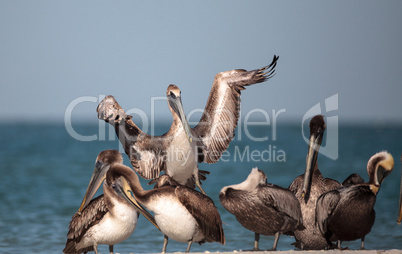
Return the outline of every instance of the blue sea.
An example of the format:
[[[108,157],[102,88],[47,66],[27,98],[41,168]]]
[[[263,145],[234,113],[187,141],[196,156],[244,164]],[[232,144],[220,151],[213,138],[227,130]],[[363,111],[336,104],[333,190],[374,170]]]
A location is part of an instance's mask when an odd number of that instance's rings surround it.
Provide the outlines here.
[[[74,122],[70,128],[61,123],[22,122],[22,123],[0,123],[0,203],[0,253],[62,253],[65,244],[69,221],[78,208],[82,199],[94,168],[94,163],[98,153],[105,149],[121,149],[112,129],[105,125]],[[304,137],[308,134],[308,128],[303,136],[302,125],[289,123],[276,126],[240,126],[236,131],[236,136],[221,160],[215,164],[199,164],[200,169],[212,172],[203,184],[203,188],[214,201],[222,217],[226,239],[226,246],[215,243],[193,244],[191,252],[244,250],[253,248],[254,234],[240,225],[233,216],[220,205],[218,195],[222,187],[243,181],[253,167],[258,167],[266,173],[269,182],[285,187],[289,186],[293,179],[304,172],[307,147]],[[385,180],[377,197],[376,209],[376,220],[371,232],[366,237],[366,249],[402,249],[402,226],[396,224],[401,176],[402,125],[375,125],[340,123],[336,132],[328,130],[328,136],[323,143],[323,153],[318,156],[319,167],[324,176],[343,181],[350,173],[358,173],[367,181],[366,163],[375,152],[386,150],[394,156],[395,162],[394,170]],[[154,253],[162,251],[163,235],[141,216],[137,228],[131,237],[115,246],[115,253]],[[278,246],[278,250],[293,250],[294,237],[281,236]],[[168,252],[185,251],[187,244],[170,240],[167,248]],[[261,235],[260,248],[265,249],[271,248],[274,237]],[[169,124],[156,124],[155,134],[161,134],[168,130]],[[360,248],[360,240],[352,242],[344,242],[342,246],[354,249]],[[99,246],[99,252],[108,253],[108,246]],[[147,190],[152,187],[146,185],[148,181],[143,180],[142,184]],[[130,166],[128,157],[124,155],[125,164]]]

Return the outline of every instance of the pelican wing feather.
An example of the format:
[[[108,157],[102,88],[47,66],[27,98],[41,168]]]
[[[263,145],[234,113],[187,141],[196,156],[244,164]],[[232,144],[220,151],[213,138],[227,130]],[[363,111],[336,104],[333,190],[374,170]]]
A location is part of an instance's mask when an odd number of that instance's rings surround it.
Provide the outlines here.
[[[225,244],[225,238],[221,219],[217,208],[211,198],[196,191],[188,188],[184,186],[178,186],[175,190],[176,195],[180,201],[194,217],[203,233],[205,237],[205,241],[210,242],[216,241],[222,244]]]
[[[300,206],[299,202],[291,191],[276,185],[270,184],[262,185],[258,186],[257,196],[265,205],[270,206],[274,208],[278,211],[285,214],[290,217],[302,224],[303,222]]]
[[[76,244],[81,241],[82,237],[84,236],[88,229],[95,225],[99,223],[104,216],[108,211],[105,201],[104,197],[105,196],[101,195],[91,201],[82,212],[81,215],[78,212],[74,214],[71,220],[69,225],[69,229],[67,235],[67,240],[65,250],[64,248],[63,253],[80,253],[94,250],[92,246],[91,246],[81,250],[76,250]]]
[[[247,86],[254,84],[263,82],[274,75],[276,65],[279,57],[274,56],[271,64],[262,68],[250,71],[239,69],[218,73],[215,77],[209,96],[204,112],[198,124],[193,130],[199,138],[200,147],[204,147],[200,156],[200,160],[208,163],[214,163],[218,161],[222,154],[228,147],[234,136],[234,132],[238,122],[240,107],[240,98],[241,92]]]
[[[317,199],[316,208],[316,216],[315,223],[322,235],[326,237],[326,238],[330,237],[328,230],[328,221],[331,215],[332,214],[341,198],[340,192],[337,190],[333,190],[323,194]]]

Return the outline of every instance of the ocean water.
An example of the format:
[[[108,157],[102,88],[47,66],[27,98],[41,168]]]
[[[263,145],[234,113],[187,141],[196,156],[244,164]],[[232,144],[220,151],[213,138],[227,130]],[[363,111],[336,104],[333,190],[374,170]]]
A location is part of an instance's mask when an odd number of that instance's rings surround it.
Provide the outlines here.
[[[66,235],[70,219],[78,209],[94,167],[95,160],[99,152],[105,149],[120,149],[113,130],[108,127],[91,124],[75,123],[69,133],[63,123],[33,123],[0,123],[0,203],[0,253],[62,253],[66,240]],[[289,186],[293,179],[304,172],[307,145],[303,138],[302,129],[300,125],[284,124],[275,128],[268,126],[241,127],[236,132],[236,137],[220,161],[213,165],[199,164],[200,169],[212,172],[203,184],[203,188],[214,201],[222,217],[226,239],[226,246],[215,243],[193,244],[191,252],[244,250],[253,248],[254,234],[241,226],[234,217],[219,204],[218,194],[222,187],[243,181],[253,167],[258,167],[266,173],[269,182],[285,187]],[[402,249],[402,227],[396,224],[401,174],[402,125],[382,125],[371,127],[364,125],[340,124],[335,140],[333,131],[322,144],[328,156],[320,154],[318,160],[322,175],[342,181],[351,173],[359,173],[367,182],[366,164],[371,155],[382,150],[387,150],[394,156],[395,162],[394,170],[385,180],[378,195],[376,205],[376,220],[371,232],[366,237],[366,249]],[[115,246],[115,253],[154,253],[162,251],[163,235],[141,216],[137,228],[130,238]],[[293,250],[294,237],[281,236],[278,246],[278,250]],[[185,251],[187,244],[170,240],[167,248],[168,252]],[[272,247],[274,236],[261,236],[260,248],[267,249]],[[155,132],[159,135],[168,130],[169,125],[159,124]],[[359,249],[360,241],[342,243],[352,249]],[[99,246],[99,252],[108,253],[108,246]],[[145,180],[141,182],[145,189],[150,189]],[[125,164],[129,165],[128,158],[124,154]],[[329,141],[336,145],[330,147]]]

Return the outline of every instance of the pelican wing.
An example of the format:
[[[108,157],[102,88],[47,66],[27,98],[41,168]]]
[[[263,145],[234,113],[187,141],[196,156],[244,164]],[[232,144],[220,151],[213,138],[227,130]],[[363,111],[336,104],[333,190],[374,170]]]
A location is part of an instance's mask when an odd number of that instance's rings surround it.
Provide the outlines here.
[[[323,181],[324,185],[323,186],[325,187],[324,192],[325,193],[336,189],[341,187],[342,186],[341,183],[340,183],[336,180],[329,178],[324,178]]]
[[[317,199],[316,208],[316,218],[315,223],[322,235],[329,239],[330,236],[328,230],[328,222],[331,215],[335,209],[338,203],[341,198],[340,192],[337,190],[333,190],[331,191],[323,194]]]
[[[129,144],[125,146],[125,151],[128,156],[132,165],[134,169],[139,175],[145,179],[153,179],[157,178],[160,174],[160,172],[166,170],[166,155],[163,143],[160,137],[152,137],[148,135],[141,140],[140,140],[135,143]]]
[[[105,196],[101,195],[91,201],[82,212],[79,216],[78,212],[74,214],[70,222],[69,226],[69,230],[67,236],[67,240],[65,250],[64,248],[63,253],[80,253],[86,251],[92,251],[91,247],[87,247],[90,249],[80,250],[82,251],[76,250],[76,244],[80,242],[82,238],[89,229],[93,226],[99,223],[103,217],[108,211],[108,209],[105,203],[104,197]]]
[[[265,205],[270,206],[274,208],[278,211],[285,214],[290,217],[299,222],[300,226],[303,223],[301,211],[299,202],[296,198],[294,194],[289,190],[276,185],[270,184],[262,185],[258,186],[257,196]]]
[[[102,100],[98,106],[97,110],[98,114],[98,118],[107,122],[114,126],[117,135],[126,153],[129,157],[134,170],[142,177],[146,179],[153,179],[158,177],[161,171],[166,170],[163,136],[151,136],[142,131],[131,119],[131,116],[127,115],[118,103],[113,96],[109,95]]]
[[[176,195],[180,201],[194,217],[198,224],[205,237],[204,241],[211,242],[215,241],[225,245],[225,240],[224,233],[220,216],[218,211],[211,198],[196,191],[188,188],[184,186],[178,186],[175,190]]]
[[[205,109],[200,121],[193,129],[199,138],[202,149],[202,155],[199,160],[209,163],[214,163],[218,161],[222,154],[228,147],[234,136],[234,131],[237,125],[240,111],[240,98],[241,92],[245,87],[256,83],[260,83],[270,78],[274,75],[276,65],[279,57],[275,56],[271,64],[262,68],[256,70],[250,71],[239,69],[218,73],[215,77]]]
[[[364,183],[364,180],[359,174],[353,173],[347,177],[342,183],[341,185],[344,187],[348,187],[353,185],[360,184]]]
[[[294,195],[301,196],[301,192],[303,184],[304,178],[304,174],[302,174],[295,178],[293,182],[292,182],[288,188]]]

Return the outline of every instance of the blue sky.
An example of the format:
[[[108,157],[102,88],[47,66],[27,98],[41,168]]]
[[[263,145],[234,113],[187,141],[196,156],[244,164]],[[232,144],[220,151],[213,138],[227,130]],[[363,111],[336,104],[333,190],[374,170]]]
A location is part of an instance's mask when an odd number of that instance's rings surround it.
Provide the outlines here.
[[[280,121],[301,121],[304,115],[316,104],[324,105],[325,99],[338,95],[336,108],[328,115],[337,115],[341,121],[362,121],[373,123],[402,122],[402,28],[402,1],[172,1],[4,1],[0,2],[0,79],[2,91],[0,97],[0,121],[18,120],[63,121],[67,108],[75,121],[97,122],[96,111],[97,99],[112,93],[126,111],[149,117],[153,106],[156,120],[170,120],[171,116],[164,97],[168,85],[173,83],[181,87],[184,110],[188,113],[204,108],[215,74],[219,72],[239,68],[251,70],[269,64],[274,54],[280,56],[275,75],[271,80],[248,88],[242,95],[242,117],[254,111],[253,117],[258,118],[260,112],[266,112],[272,120],[274,112],[281,112]],[[191,120],[196,121],[200,115],[195,114]],[[323,115],[327,113],[325,108],[321,107]]]

